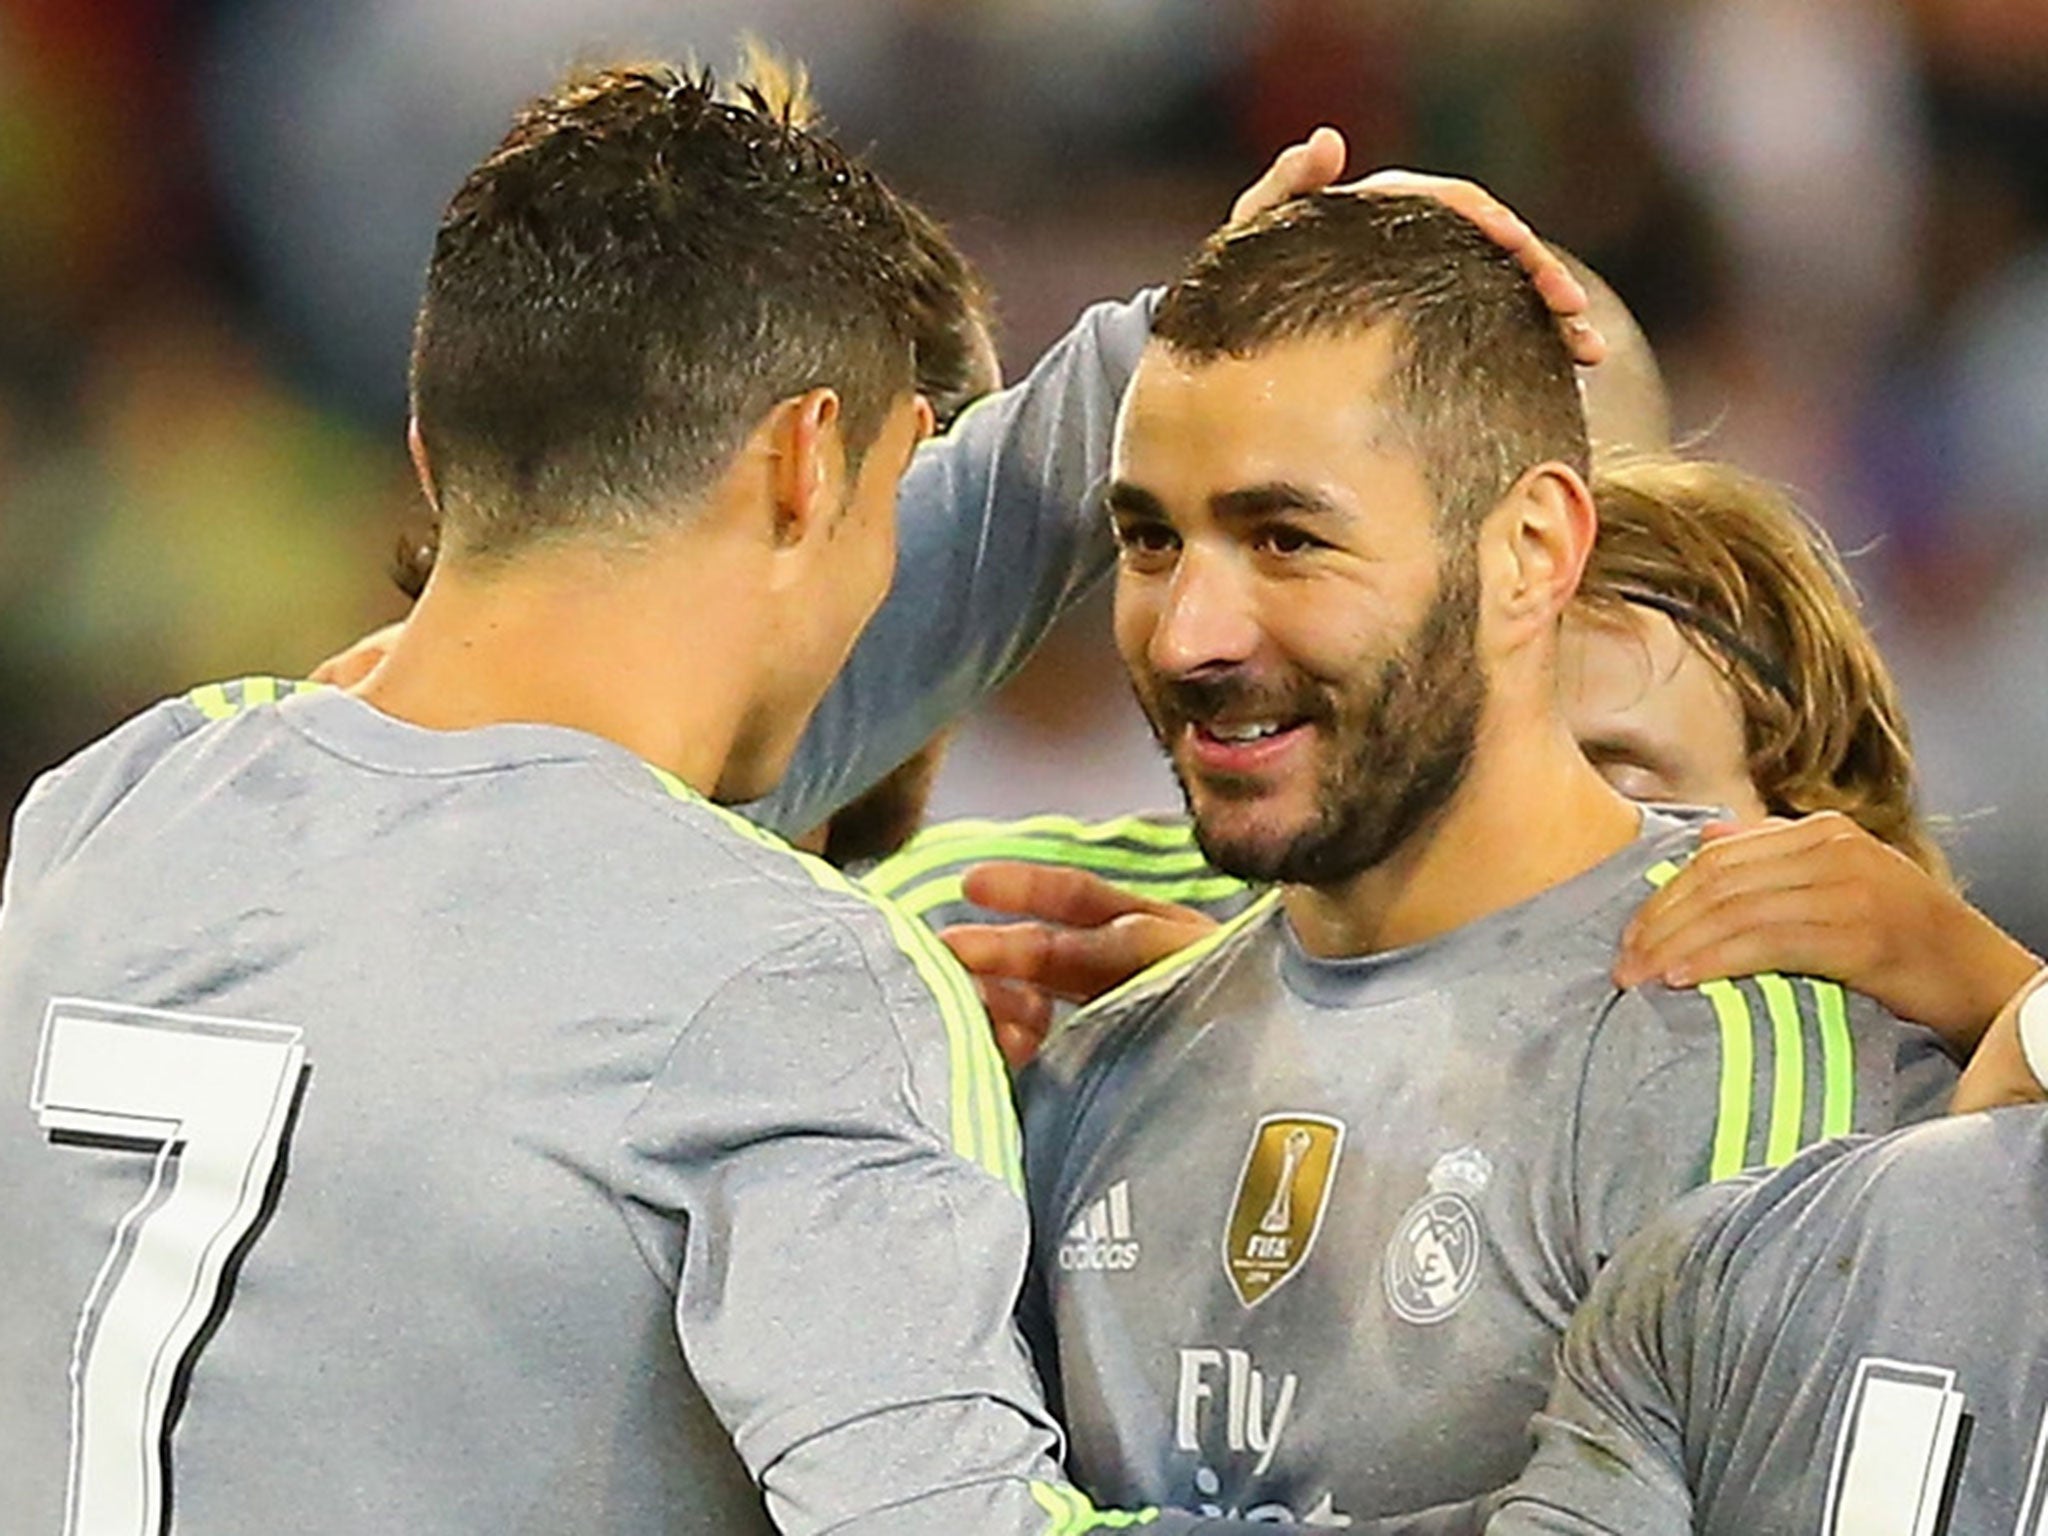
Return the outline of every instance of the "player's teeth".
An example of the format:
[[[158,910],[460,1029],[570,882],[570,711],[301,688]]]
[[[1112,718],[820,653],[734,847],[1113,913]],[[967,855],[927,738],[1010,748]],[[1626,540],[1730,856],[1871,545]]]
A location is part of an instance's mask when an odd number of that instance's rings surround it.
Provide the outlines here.
[[[1255,722],[1241,725],[1227,726],[1211,726],[1211,734],[1218,739],[1231,742],[1244,742],[1260,739],[1277,733],[1280,728],[1275,722]]]

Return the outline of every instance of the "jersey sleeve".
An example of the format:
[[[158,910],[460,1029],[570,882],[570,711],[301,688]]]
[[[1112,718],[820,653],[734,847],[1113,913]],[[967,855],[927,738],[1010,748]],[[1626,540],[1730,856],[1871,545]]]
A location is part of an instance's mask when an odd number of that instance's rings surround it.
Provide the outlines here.
[[[893,588],[813,719],[785,778],[772,795],[746,808],[751,818],[787,836],[800,836],[865,791],[1017,670],[1054,621],[1110,569],[1114,550],[1095,498],[1107,469],[1116,409],[1149,335],[1150,295],[1131,302],[1095,306],[1046,354],[1023,382],[976,404],[947,435],[920,449],[899,489],[899,549]]]
[[[843,928],[826,926],[747,966],[701,1009],[628,1130],[635,1153],[667,1174],[657,1183],[684,1223],[674,1322],[683,1354],[784,1532],[1041,1532],[1048,1519],[1032,1485],[1058,1486],[1058,1438],[1011,1322],[1027,1241],[1025,1208],[996,1147],[956,1144],[955,1096],[975,1089],[960,1077],[958,1023],[906,957],[899,965]],[[1014,1119],[993,1110],[1013,1137]]]
[[[1829,981],[1764,974],[1677,991],[1651,987],[1615,995],[1589,1052],[1572,1141],[1578,1281],[1582,1289],[1621,1243],[1684,1191],[1748,1168],[1781,1166],[1808,1144],[1854,1132],[1879,1132],[1940,1111],[1957,1075],[1935,1036]]]
[[[1721,1184],[1691,1195],[1622,1247],[1575,1315],[1560,1351],[1557,1377],[1548,1406],[1535,1420],[1536,1450],[1528,1468],[1504,1494],[1485,1530],[1491,1536],[1691,1536],[1694,1506],[1685,1473],[1684,1405],[1688,1396],[1689,1323],[1700,1304],[1703,1271],[1697,1259],[1719,1217],[1740,1198],[1742,1185]]]

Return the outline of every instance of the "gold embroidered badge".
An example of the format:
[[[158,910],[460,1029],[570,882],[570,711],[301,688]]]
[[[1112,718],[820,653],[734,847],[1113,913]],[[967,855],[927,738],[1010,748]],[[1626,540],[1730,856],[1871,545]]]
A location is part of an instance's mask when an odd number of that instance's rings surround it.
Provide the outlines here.
[[[1307,1259],[1327,1208],[1345,1129],[1340,1121],[1311,1114],[1285,1113],[1263,1117],[1255,1128],[1236,1189],[1224,1241],[1224,1263],[1233,1288],[1244,1307],[1256,1306],[1288,1280]]]

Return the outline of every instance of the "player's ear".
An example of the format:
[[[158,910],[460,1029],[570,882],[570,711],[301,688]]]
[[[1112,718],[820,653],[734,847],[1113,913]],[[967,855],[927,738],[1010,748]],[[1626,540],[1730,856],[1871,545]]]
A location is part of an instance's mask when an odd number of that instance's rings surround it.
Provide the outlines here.
[[[441,510],[434,474],[417,416],[413,415],[408,418],[407,441],[409,455],[425,498],[438,517]]]
[[[1501,626],[1501,639],[1511,645],[1552,630],[1575,596],[1597,533],[1597,512],[1583,477],[1566,464],[1548,461],[1525,472],[1486,519],[1479,540],[1483,593],[1492,618]]]
[[[770,477],[770,541],[777,550],[797,548],[815,533],[829,529],[844,505],[847,487],[840,398],[834,389],[819,387],[777,403],[766,424]]]

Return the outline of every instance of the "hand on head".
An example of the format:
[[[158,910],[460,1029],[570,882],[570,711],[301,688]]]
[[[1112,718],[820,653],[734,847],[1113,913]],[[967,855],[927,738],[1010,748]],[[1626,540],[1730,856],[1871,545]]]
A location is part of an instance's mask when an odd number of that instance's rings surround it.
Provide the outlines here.
[[[1604,339],[1588,317],[1591,302],[1584,287],[1564,263],[1515,212],[1480,185],[1461,179],[1399,169],[1385,169],[1350,183],[1336,184],[1345,167],[1347,145],[1336,128],[1318,126],[1306,139],[1282,149],[1264,173],[1232,204],[1229,225],[1241,225],[1297,196],[1326,191],[1371,195],[1432,197],[1466,218],[1519,262],[1556,318],[1574,361],[1587,367],[1601,362],[1608,350]]]

